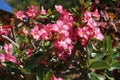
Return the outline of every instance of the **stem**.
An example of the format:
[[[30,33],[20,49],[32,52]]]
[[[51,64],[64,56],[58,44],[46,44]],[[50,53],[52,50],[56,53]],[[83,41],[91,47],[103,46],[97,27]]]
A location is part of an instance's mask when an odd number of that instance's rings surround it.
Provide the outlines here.
[[[14,28],[12,28],[12,35],[13,37],[15,43],[16,41],[16,36],[14,32]]]
[[[30,35],[28,35],[28,39],[31,46],[36,50],[36,47],[32,41],[30,37]]]
[[[9,41],[13,44],[18,48],[19,48],[19,45],[13,41],[13,40],[8,37],[4,35],[2,35],[2,37]]]

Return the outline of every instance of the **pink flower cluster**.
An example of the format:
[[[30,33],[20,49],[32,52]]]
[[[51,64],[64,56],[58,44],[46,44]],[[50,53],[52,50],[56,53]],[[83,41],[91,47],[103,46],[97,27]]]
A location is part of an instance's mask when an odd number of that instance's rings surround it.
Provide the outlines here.
[[[85,11],[84,14],[84,20],[85,26],[82,28],[78,27],[77,30],[78,35],[81,39],[81,45],[85,46],[89,40],[91,38],[95,38],[102,41],[104,38],[104,37],[100,31],[100,30],[97,26],[97,24],[93,18],[94,16],[97,20],[101,17],[100,16],[97,9],[93,12],[91,12]]]
[[[35,28],[32,28],[30,34],[31,32],[31,34],[35,40],[39,40],[43,39],[48,40],[50,37],[49,38],[50,34],[50,29],[48,29],[52,26],[48,24],[49,25],[45,25],[41,24],[43,25],[37,25],[33,27]]]
[[[16,57],[11,54],[12,44],[6,44],[5,43],[4,48],[5,53],[0,53],[0,62],[10,61],[16,63],[17,63]]]
[[[16,12],[15,14],[17,18],[18,19],[23,20],[25,18],[34,18],[39,14],[46,14],[46,11],[42,5],[41,10],[42,11],[39,11],[37,6],[31,5],[33,6],[28,7],[27,11],[25,12],[21,10]]]
[[[35,23],[37,22],[33,22],[34,27],[30,29],[30,35],[37,41],[41,41],[41,39],[48,40],[52,40],[53,42],[53,49],[56,54],[57,57],[61,60],[66,61],[67,59],[67,57],[71,56],[73,48],[74,48],[73,43],[74,42],[80,39],[81,45],[86,46],[90,38],[95,38],[99,40],[103,40],[104,38],[104,37],[101,33],[99,27],[98,29],[97,24],[94,19],[99,20],[100,16],[97,9],[93,12],[84,11],[84,20],[85,26],[81,27],[77,27],[77,30],[76,27],[75,28],[74,23],[73,16],[65,9],[60,5],[55,5],[55,8],[57,12],[58,12],[60,16],[56,22],[55,23],[39,24]],[[16,17],[21,20],[22,20],[26,17],[31,18],[36,18],[37,15],[46,15],[47,13],[47,12],[42,5],[40,12],[36,6],[32,6],[28,8],[26,12],[20,11],[16,12]],[[29,33],[24,27],[22,31],[25,36],[27,36]],[[31,53],[29,49],[28,52],[30,52]]]
[[[3,38],[1,36],[3,35],[10,36],[11,30],[11,26],[9,25],[3,25],[5,26],[0,26],[0,41],[3,41]]]
[[[33,18],[35,18],[37,13],[38,13],[38,7],[37,7],[33,5],[29,7],[28,8],[28,9],[26,13],[28,17]]]
[[[63,9],[64,8],[60,5],[56,5],[55,7],[58,12],[60,13],[60,17],[55,24],[53,24],[52,28],[55,33],[59,35],[56,35],[59,37],[55,39],[53,44],[54,46],[55,52],[56,50],[57,56],[58,58],[64,61],[66,61],[66,58],[70,56],[71,56],[72,50],[73,49],[72,40],[73,40],[71,36],[71,33],[73,30],[74,23],[73,18],[69,12],[67,10]]]
[[[0,35],[9,35],[11,31],[11,26],[10,25],[6,25],[4,26],[0,26]]]
[[[67,10],[63,10],[62,6],[60,5],[56,5],[55,7],[58,12],[60,13],[60,18],[55,22],[57,23],[51,24],[53,23],[49,23],[46,25],[40,24],[42,25],[35,25],[33,29],[32,27],[30,34],[31,32],[31,34],[35,40],[39,40],[43,39],[48,40],[52,39],[53,41],[53,46],[57,56],[60,60],[64,60],[65,61],[67,56],[68,58],[71,54],[73,48],[71,36],[70,34],[73,29],[72,30],[74,23],[73,18]]]

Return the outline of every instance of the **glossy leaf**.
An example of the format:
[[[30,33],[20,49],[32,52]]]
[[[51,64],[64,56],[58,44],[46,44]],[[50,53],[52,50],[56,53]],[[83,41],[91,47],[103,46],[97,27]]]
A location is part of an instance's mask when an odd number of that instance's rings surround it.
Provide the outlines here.
[[[92,63],[91,64],[89,67],[89,68],[94,69],[105,69],[110,68],[109,64],[107,62],[103,61],[96,61]]]
[[[106,51],[110,51],[112,47],[112,42],[109,36],[106,36],[103,42],[104,47]]]

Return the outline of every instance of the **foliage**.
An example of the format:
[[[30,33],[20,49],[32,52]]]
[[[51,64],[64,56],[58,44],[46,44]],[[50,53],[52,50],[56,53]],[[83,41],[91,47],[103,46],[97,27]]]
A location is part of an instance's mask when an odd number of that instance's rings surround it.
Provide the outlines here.
[[[40,5],[33,0],[29,1],[25,0],[23,2],[15,1],[25,5],[26,8],[29,4],[30,5],[27,9],[15,11],[9,20],[8,24],[1,24],[0,29],[0,79],[3,80],[42,80],[118,80],[120,76],[115,76],[120,74],[119,72],[120,66],[120,54],[119,33],[120,35],[119,28],[120,24],[119,19],[120,16],[118,16],[119,12],[119,7],[120,1],[111,1],[108,3],[106,2],[107,0],[77,0],[72,1],[72,0],[67,1],[63,0],[57,0],[56,2],[53,0],[49,1],[49,0],[40,1]],[[114,9],[111,5],[115,5]],[[21,7],[16,7],[18,8],[24,9]],[[47,1],[51,4],[46,3]]]

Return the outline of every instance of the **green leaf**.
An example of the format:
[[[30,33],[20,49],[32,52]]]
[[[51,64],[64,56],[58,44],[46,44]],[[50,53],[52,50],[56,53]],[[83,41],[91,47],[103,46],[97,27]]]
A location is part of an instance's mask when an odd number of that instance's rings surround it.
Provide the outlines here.
[[[97,51],[97,48],[93,45],[95,44],[91,43],[92,48],[96,51]]]
[[[46,41],[48,42],[45,42],[45,46],[49,46],[50,45],[50,41]]]
[[[117,62],[112,63],[112,66],[111,64],[112,69],[120,69],[120,61],[115,61]]]
[[[50,8],[46,11],[50,14],[52,14],[52,10]]]
[[[96,61],[92,63],[91,64],[89,67],[89,68],[94,69],[105,69],[110,67],[108,63],[104,61]]]
[[[110,37],[108,36],[106,36],[103,42],[104,47],[106,51],[110,51],[112,48],[112,42]]]
[[[51,72],[47,72],[45,78],[45,80],[49,80],[53,73],[53,71],[49,71]]]
[[[113,57],[109,56],[104,60],[110,64],[112,63],[112,58]]]
[[[85,3],[85,8],[88,8],[91,4],[90,5],[91,1],[92,0],[87,0]]]
[[[79,2],[82,6],[82,1],[84,0],[79,0]]]
[[[99,75],[93,72],[92,72],[88,74],[89,80],[105,80],[105,77],[101,75]]]
[[[103,53],[98,53],[94,56],[94,60],[97,60],[95,61],[99,60],[104,59],[102,58],[106,55]]]

